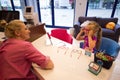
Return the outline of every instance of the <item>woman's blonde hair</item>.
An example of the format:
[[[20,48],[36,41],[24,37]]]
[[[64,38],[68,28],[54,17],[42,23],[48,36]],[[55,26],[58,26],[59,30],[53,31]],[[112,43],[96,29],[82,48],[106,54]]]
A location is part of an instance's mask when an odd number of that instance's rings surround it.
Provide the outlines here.
[[[99,49],[101,41],[102,33],[102,29],[100,25],[96,22],[95,21],[91,21],[89,22],[91,23],[87,24],[91,26],[91,30],[92,28],[94,32],[95,30],[97,39],[96,45],[96,49]]]
[[[7,23],[6,20],[2,19],[4,20],[0,20],[0,27],[3,28],[4,28],[4,25],[5,27]]]
[[[25,23],[19,20],[13,20],[9,22],[5,27],[5,36],[8,38],[12,38],[16,37],[15,32],[16,30],[20,30],[21,28],[21,22],[22,24]]]

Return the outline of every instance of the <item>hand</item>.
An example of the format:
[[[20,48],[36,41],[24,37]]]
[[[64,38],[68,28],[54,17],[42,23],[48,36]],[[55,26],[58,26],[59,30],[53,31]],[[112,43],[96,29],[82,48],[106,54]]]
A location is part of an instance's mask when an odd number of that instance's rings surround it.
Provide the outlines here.
[[[81,28],[80,31],[82,34],[84,32],[84,28]]]
[[[91,30],[88,32],[88,36],[93,36],[94,34],[93,30]]]
[[[53,69],[54,68],[54,64],[53,64],[52,60],[49,60],[45,68],[42,69],[50,70],[48,69]]]
[[[93,52],[93,48],[87,47],[85,47],[85,50],[89,52]]]

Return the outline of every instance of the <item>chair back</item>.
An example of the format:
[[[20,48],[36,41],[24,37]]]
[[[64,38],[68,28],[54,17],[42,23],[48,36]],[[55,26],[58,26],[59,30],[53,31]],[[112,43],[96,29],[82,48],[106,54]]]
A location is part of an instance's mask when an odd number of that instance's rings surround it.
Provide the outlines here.
[[[100,49],[98,50],[104,50],[105,52],[106,53],[110,55],[111,56],[117,57],[120,50],[120,45],[115,41],[109,38],[103,37],[102,36],[101,46],[100,44]]]
[[[67,30],[65,29],[58,28],[56,29],[51,30],[51,36],[52,36],[59,39],[69,43],[70,43],[71,45],[73,40],[71,35],[67,33]]]
[[[45,23],[42,23],[42,24],[30,27],[29,26],[30,34],[30,39],[27,40],[31,42],[32,42],[45,34],[46,34],[46,31],[44,27],[45,25]]]

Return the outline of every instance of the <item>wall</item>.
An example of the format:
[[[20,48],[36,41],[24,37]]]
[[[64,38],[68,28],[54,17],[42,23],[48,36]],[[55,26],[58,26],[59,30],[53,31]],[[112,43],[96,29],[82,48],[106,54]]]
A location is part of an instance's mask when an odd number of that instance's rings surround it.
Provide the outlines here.
[[[81,16],[85,16],[86,10],[87,0],[76,0],[75,9],[75,18],[74,23],[78,21],[78,17]]]

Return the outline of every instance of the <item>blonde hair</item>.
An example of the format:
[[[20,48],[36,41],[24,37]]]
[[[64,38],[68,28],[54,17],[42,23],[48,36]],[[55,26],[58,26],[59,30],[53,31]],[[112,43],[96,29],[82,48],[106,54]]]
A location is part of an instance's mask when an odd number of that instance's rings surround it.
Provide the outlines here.
[[[97,41],[96,44],[96,49],[99,49],[101,41],[102,33],[102,29],[100,25],[96,22],[94,21],[89,21],[91,22],[87,25],[91,26],[91,29],[95,32],[96,32]]]
[[[21,28],[21,22],[22,24],[25,23],[19,20],[13,20],[9,22],[5,27],[5,36],[8,38],[15,38],[16,37],[15,32],[16,30],[20,30]]]
[[[4,28],[4,25],[5,27],[7,23],[6,20],[2,19],[4,20],[0,20],[0,27],[3,28]]]

